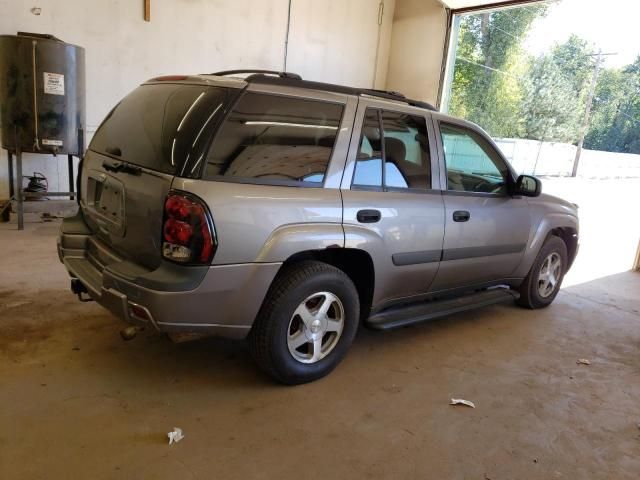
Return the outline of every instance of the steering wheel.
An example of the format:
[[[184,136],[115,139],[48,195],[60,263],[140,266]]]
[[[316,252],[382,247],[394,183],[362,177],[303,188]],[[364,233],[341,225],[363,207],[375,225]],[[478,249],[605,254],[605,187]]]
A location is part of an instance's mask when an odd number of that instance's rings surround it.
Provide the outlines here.
[[[490,193],[499,193],[504,186],[504,182],[493,183],[487,180],[483,179],[473,187],[475,192]]]

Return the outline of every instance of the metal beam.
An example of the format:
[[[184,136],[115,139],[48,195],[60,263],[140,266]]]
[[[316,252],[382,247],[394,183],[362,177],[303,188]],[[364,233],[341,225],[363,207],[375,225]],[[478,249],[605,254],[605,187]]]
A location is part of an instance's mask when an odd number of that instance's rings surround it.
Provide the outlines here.
[[[493,3],[483,4],[455,9],[451,9],[453,14],[462,14],[487,10],[494,10],[504,8],[509,8],[521,6],[525,6],[529,4],[544,3],[551,3],[559,0],[510,0],[501,2],[499,1]]]

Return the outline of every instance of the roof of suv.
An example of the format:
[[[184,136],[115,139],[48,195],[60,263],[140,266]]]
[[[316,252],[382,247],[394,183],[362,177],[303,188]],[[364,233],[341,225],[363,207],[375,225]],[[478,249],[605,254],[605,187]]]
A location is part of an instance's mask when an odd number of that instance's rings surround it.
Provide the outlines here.
[[[399,92],[364,88],[357,88],[334,84],[305,80],[299,75],[291,72],[282,72],[267,70],[230,70],[191,76],[167,76],[154,78],[148,82],[166,81],[209,82],[214,79],[210,77],[226,77],[226,80],[240,87],[249,83],[277,85],[318,90],[357,96],[371,96],[405,103],[409,105],[435,111],[434,106],[426,102],[407,98]],[[239,75],[248,75],[245,77],[239,77]]]

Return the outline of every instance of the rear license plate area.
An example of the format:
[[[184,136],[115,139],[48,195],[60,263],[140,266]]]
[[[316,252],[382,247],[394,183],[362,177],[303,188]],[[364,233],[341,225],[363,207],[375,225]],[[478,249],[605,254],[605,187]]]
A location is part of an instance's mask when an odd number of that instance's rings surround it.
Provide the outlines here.
[[[90,175],[88,179],[87,188],[87,197],[89,201],[87,206],[93,210],[94,218],[99,225],[101,229],[113,234],[120,236],[124,235],[125,204],[124,193],[124,187],[120,181],[103,173],[96,175]]]

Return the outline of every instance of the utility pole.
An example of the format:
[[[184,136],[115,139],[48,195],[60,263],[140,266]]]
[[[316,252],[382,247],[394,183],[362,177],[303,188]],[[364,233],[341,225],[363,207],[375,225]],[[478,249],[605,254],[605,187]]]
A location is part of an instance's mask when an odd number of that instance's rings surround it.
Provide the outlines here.
[[[580,157],[582,152],[584,141],[587,131],[589,125],[590,115],[598,79],[604,56],[610,55],[614,55],[617,53],[609,53],[603,54],[601,49],[598,53],[591,56],[596,56],[596,62],[593,74],[589,92],[586,103],[585,113],[578,143],[571,176],[576,177],[578,169]]]

